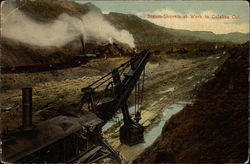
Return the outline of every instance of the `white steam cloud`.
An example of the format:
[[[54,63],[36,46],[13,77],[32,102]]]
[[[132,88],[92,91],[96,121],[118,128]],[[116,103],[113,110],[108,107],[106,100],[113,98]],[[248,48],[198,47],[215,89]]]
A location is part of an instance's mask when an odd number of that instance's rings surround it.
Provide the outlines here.
[[[85,41],[90,40],[109,41],[107,42],[113,43],[115,40],[122,43],[128,44],[131,48],[135,47],[134,43],[134,39],[132,35],[128,31],[124,30],[118,30],[107,21],[101,14],[94,11],[91,11],[84,15],[80,18],[73,17],[66,14],[61,15],[54,21],[50,23],[41,23],[34,20],[28,17],[18,10],[14,11],[16,12],[7,15],[3,13],[2,22],[2,36],[20,41],[28,44],[40,46],[55,46],[59,47],[75,39],[81,35],[85,36],[84,37]]]

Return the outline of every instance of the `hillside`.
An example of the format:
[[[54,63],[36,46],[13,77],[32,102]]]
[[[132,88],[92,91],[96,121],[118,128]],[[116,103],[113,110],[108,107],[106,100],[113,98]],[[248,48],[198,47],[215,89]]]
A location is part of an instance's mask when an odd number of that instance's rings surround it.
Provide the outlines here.
[[[192,38],[188,35],[184,34],[178,36],[178,32],[176,32],[176,30],[169,31],[165,28],[156,25],[148,21],[142,19],[134,15],[129,15],[118,13],[112,13],[112,12],[107,15],[106,16],[108,20],[118,28],[122,29],[126,29],[131,33],[132,33],[135,38],[135,42],[137,46],[141,46],[145,47],[155,45],[159,45],[173,43],[188,43],[191,39],[193,43],[197,41],[203,41],[198,38]]]
[[[63,13],[66,13],[72,16],[79,17],[83,14],[85,14],[91,10],[91,4],[89,4],[81,5],[72,1],[59,1],[41,0],[40,0],[32,2],[33,1],[27,1],[27,3],[22,7],[19,9],[29,16],[38,21],[45,22],[47,22],[52,21]]]
[[[140,157],[136,162],[141,163],[160,163],[164,162],[191,163],[205,163],[209,162],[216,163],[241,163],[247,161],[248,153],[248,93],[249,89],[248,82],[248,63],[249,41],[247,44],[241,45],[230,50],[230,58],[221,66],[214,79],[205,84],[201,89],[197,99],[193,106],[188,106],[180,112],[172,117],[163,129],[160,139],[144,153]]]
[[[107,19],[111,22],[117,27],[122,29],[126,29],[134,35],[136,41],[136,45],[141,46],[147,46],[167,44],[174,43],[178,44],[181,43],[186,43],[209,42],[227,42],[242,43],[247,42],[249,38],[248,39],[249,34],[238,33],[220,34],[217,35],[212,32],[206,31],[196,31],[182,30],[166,28],[156,25],[146,20],[144,20],[134,15],[130,15],[119,13],[112,13],[112,12],[106,15]]]
[[[137,49],[151,49],[152,51],[163,52],[163,54],[178,53],[184,53],[192,52],[195,54],[200,55],[205,52],[214,51],[218,45],[221,49],[225,45],[231,45],[233,41],[238,43],[245,42],[248,38],[248,34],[236,33],[221,35],[216,35],[211,32],[196,32],[185,30],[180,30],[164,28],[142,19],[134,15],[117,13],[102,14],[101,10],[91,3],[79,4],[72,1],[61,1],[39,0],[35,1],[27,1],[20,9],[20,14],[11,22],[21,21],[21,24],[14,24],[14,29],[8,33],[12,36],[10,37],[2,36],[1,41],[2,48],[1,67],[10,67],[23,65],[55,63],[68,61],[73,59],[77,56],[84,54],[109,55],[107,54],[127,53],[132,51],[128,44],[136,45]],[[83,15],[87,20],[83,25],[92,24],[85,32],[81,27],[82,25],[80,21]],[[77,31],[72,33],[72,27],[61,23],[65,21],[71,23]],[[87,14],[95,12],[101,18],[95,19]],[[115,38],[109,38],[110,34],[114,34]],[[8,31],[9,27],[5,27],[3,31]],[[81,37],[85,41],[84,46],[81,41]],[[3,12],[11,10],[6,7]],[[103,27],[99,25],[103,20]],[[118,47],[113,47],[115,42]],[[69,36],[67,32],[71,32]],[[18,36],[22,33],[22,37]],[[17,39],[13,38],[20,37]]]
[[[8,32],[9,25],[2,29],[8,34],[1,36],[1,67],[9,67],[27,65],[39,64],[58,63],[73,60],[79,56],[86,54],[104,55],[124,53],[128,53],[131,52],[131,48],[127,44],[120,41],[113,37],[112,43],[107,39],[97,36],[95,37],[91,36],[85,36],[78,32],[72,32],[72,29],[81,30],[79,22],[82,16],[90,12],[97,13],[89,16],[95,18],[101,13],[100,9],[89,3],[81,5],[74,2],[42,0],[35,1],[29,1],[19,8],[21,10],[12,13],[8,18],[7,23],[9,22],[12,31]],[[3,9],[3,13],[11,13],[14,8],[10,5],[5,5]],[[110,27],[101,17],[99,19],[104,22],[106,26]],[[77,27],[69,27],[72,25]],[[15,39],[16,35],[18,39]]]

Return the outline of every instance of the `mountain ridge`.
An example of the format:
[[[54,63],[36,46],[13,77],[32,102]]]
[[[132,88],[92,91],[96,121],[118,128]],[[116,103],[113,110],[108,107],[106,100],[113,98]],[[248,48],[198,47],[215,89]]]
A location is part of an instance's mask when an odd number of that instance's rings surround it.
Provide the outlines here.
[[[237,33],[223,34],[217,35],[211,32],[181,30],[162,27],[155,24],[147,20],[144,20],[137,16],[132,14],[126,14],[110,12],[109,14],[103,14],[100,9],[91,3],[81,4],[69,1],[63,1],[38,0],[34,1],[27,1],[27,4],[20,8],[23,14],[39,24],[43,24],[50,23],[57,20],[63,13],[70,15],[68,16],[79,18],[84,15],[93,10],[103,15],[104,18],[119,31],[127,31],[133,35],[136,47],[139,49],[150,49],[153,51],[164,51],[166,54],[178,52],[196,51],[197,55],[201,55],[200,49],[205,49],[206,53],[210,53],[206,50],[214,50],[215,45],[221,44],[223,46],[228,43],[232,44],[232,41],[239,43],[246,42],[248,39],[248,34]],[[77,55],[81,54],[82,50],[81,38],[75,38],[75,40],[69,41],[63,46],[59,47],[52,46],[34,46],[27,44],[21,40],[15,40],[3,37],[1,38],[2,47],[1,66],[13,66],[31,64],[43,64],[49,61],[60,62],[74,58]],[[95,53],[95,50],[99,50],[96,42],[92,42],[90,46],[88,45],[87,49],[91,49],[91,53]],[[16,60],[18,56],[24,58],[23,62]],[[126,52],[126,45],[120,44]],[[114,51],[109,53],[115,53]]]
[[[147,20],[145,20],[137,16],[130,14],[126,14],[110,12],[109,14],[106,14],[107,19],[113,23],[116,27],[125,29],[132,33],[132,34],[136,36],[135,39],[137,39],[140,45],[140,43],[141,43],[137,36],[138,35],[147,33],[147,34],[152,36],[152,38],[155,33],[159,41],[162,38],[163,38],[165,43],[181,43],[179,42],[186,43],[195,43],[200,41],[215,42],[225,42],[240,43],[244,43],[248,41],[249,40],[248,35],[249,37],[249,33],[244,33],[236,32],[225,34],[216,34],[210,31],[193,31],[182,29],[175,29],[162,27],[155,24]],[[124,24],[131,24],[129,23],[124,23],[122,24],[118,22],[130,22],[137,23],[137,25],[133,24],[133,25],[134,26],[130,27]],[[145,29],[145,26],[154,30],[156,31],[154,31]],[[156,33],[158,32],[162,32],[159,37],[159,34]],[[133,28],[137,28],[140,27],[143,29],[135,29]],[[167,39],[162,37],[168,37],[170,37]],[[135,20],[130,20],[133,19]]]
[[[244,43],[249,40],[249,33],[244,33],[236,32],[225,34],[216,34],[210,31],[193,31],[182,29],[178,29],[166,28],[155,24],[149,21],[132,14],[127,14],[112,12],[108,14],[103,14],[100,8],[89,2],[82,4],[72,1],[60,1],[40,0],[35,1],[28,1],[27,4],[20,8],[20,10],[33,19],[42,23],[50,22],[57,19],[61,14],[65,13],[75,17],[79,17],[82,15],[84,15],[90,11],[94,11],[99,13],[103,15],[109,22],[117,28],[122,30],[126,30],[133,34],[135,38],[135,42],[140,46],[141,45],[147,46],[151,44],[157,44],[180,43],[194,43],[202,41],[207,42],[221,42]]]

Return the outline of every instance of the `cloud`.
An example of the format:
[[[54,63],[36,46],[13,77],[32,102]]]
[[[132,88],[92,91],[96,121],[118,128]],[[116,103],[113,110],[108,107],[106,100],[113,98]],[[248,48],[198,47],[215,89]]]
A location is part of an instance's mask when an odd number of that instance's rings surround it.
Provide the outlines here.
[[[180,29],[184,29],[194,31],[211,31],[217,34],[223,34],[233,32],[239,32],[248,33],[249,31],[249,24],[238,24],[236,23],[237,19],[241,19],[238,17],[234,16],[235,19],[232,19],[232,15],[221,15],[212,11],[204,11],[200,13],[196,13],[189,11],[189,13],[187,14],[183,14],[179,12],[177,12],[171,9],[166,8],[166,9],[161,10],[157,10],[153,12],[148,13],[142,12],[137,13],[136,15],[144,19],[146,19],[156,24],[167,28]],[[208,16],[207,18],[204,16]]]

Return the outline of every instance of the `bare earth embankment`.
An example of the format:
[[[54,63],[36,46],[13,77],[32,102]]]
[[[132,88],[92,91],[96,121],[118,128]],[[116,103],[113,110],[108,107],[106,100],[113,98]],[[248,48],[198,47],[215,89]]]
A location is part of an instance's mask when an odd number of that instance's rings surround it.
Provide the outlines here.
[[[248,153],[248,93],[249,89],[248,82],[248,62],[249,42],[244,45],[241,45],[229,51],[230,55],[229,59],[221,66],[214,79],[210,80],[207,84],[203,85],[193,106],[189,106],[171,118],[164,128],[160,138],[154,145],[149,148],[138,158],[136,162],[141,163],[164,163],[179,162],[184,163],[189,162],[193,163],[214,162],[218,162],[241,163],[247,161]]]
[[[145,143],[137,145],[131,147],[121,144],[119,140],[119,127],[123,124],[118,124],[104,133],[104,136],[109,142],[123,157],[125,161],[130,162],[137,158],[139,154],[143,152],[154,140],[161,133],[161,129],[157,129],[164,123],[160,122],[177,108],[181,108],[194,102],[200,86],[213,78],[215,74],[228,56],[226,52],[221,51],[220,53],[209,56],[197,57],[198,58],[177,59],[171,58],[164,56],[153,56],[152,60],[156,60],[157,62],[148,64],[149,69],[147,69],[147,77],[145,83],[145,87],[144,100],[142,108],[142,119],[140,122],[145,128]],[[155,66],[155,69],[150,69],[150,67]]]

